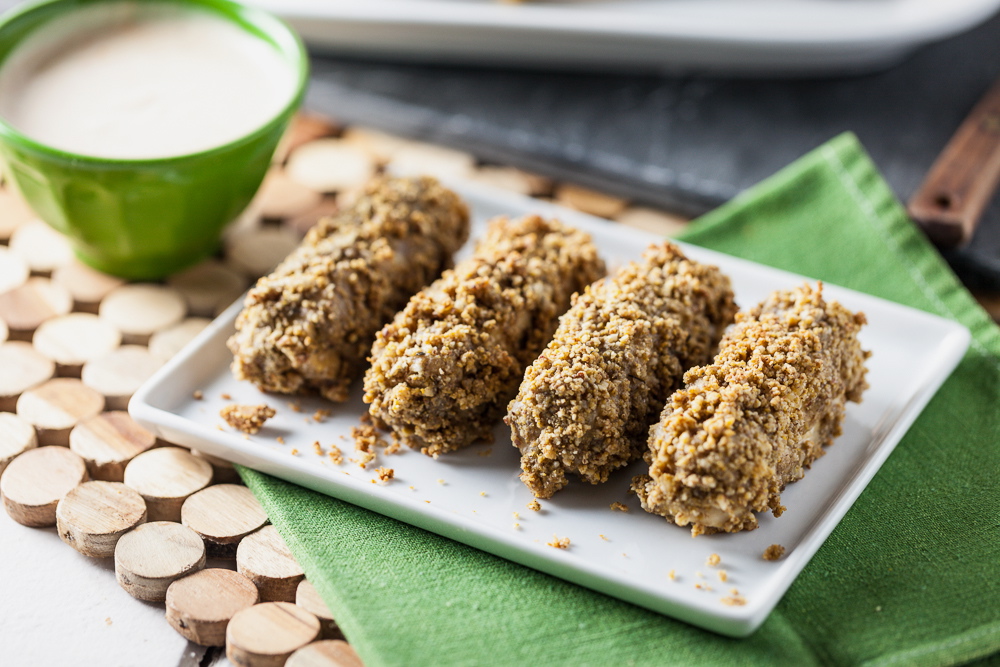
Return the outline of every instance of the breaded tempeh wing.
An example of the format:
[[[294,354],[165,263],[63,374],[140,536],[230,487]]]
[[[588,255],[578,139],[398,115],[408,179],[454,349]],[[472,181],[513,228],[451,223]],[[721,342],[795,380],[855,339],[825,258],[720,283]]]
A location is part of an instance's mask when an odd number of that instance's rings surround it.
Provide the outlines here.
[[[564,225],[533,215],[512,221],[500,217],[492,222],[472,257],[464,261],[414,297],[394,321],[379,332],[371,356],[372,365],[365,377],[365,401],[371,403],[370,414],[390,426],[406,444],[431,456],[457,449],[488,436],[516,391],[525,368],[545,346],[556,327],[558,317],[569,307],[571,295],[603,275],[605,268],[589,235]]]
[[[451,265],[452,254],[468,239],[469,211],[457,195],[441,186],[433,177],[410,179],[374,179],[350,208],[317,223],[299,247],[269,275],[261,278],[248,294],[227,347],[235,354],[232,368],[236,378],[249,380],[263,390],[284,393],[319,393],[331,401],[345,401],[350,382],[359,375],[377,331],[418,291]]]
[[[548,498],[568,483],[567,473],[575,473],[591,484],[605,482],[611,472],[643,456],[649,430],[671,393],[680,386],[685,369],[709,362],[724,331],[736,313],[730,281],[717,268],[691,261],[671,242],[650,247],[639,262],[626,265],[616,275],[590,285],[561,319],[553,340],[528,369],[516,398],[509,405],[506,421],[511,427],[513,444],[521,450],[522,481],[537,497]]]
[[[859,402],[866,386],[864,362],[868,354],[861,349],[857,335],[866,318],[861,313],[853,314],[836,302],[824,302],[821,285],[776,292],[755,308],[737,315],[737,323],[722,339],[719,353],[712,364],[690,370],[685,376],[686,386],[674,393],[659,423],[650,430],[649,450],[650,474],[633,479],[633,486],[647,511],[661,515],[681,526],[691,525],[693,535],[720,531],[733,532],[757,528],[755,513],[770,509],[776,517],[781,514],[780,493],[785,485],[801,478],[806,470],[840,432],[846,399]]]

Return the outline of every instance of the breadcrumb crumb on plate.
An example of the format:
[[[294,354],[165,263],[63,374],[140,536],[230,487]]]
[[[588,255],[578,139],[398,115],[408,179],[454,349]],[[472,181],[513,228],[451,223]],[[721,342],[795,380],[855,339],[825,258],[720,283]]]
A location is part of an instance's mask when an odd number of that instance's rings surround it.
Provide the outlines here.
[[[616,471],[604,485],[570,484],[536,513],[525,509],[534,497],[518,479],[519,455],[502,423],[495,428],[493,445],[481,444],[433,460],[405,447],[391,457],[396,479],[407,483],[371,484],[374,466],[336,465],[328,455],[318,456],[311,443],[347,442],[366,409],[356,384],[347,403],[333,405],[316,398],[296,397],[304,415],[282,409],[268,421],[266,430],[243,441],[241,432],[215,429],[224,392],[243,405],[274,401],[249,383],[236,381],[228,370],[232,358],[225,346],[239,306],[226,312],[141,388],[131,403],[132,416],[159,436],[289,480],[622,599],[723,634],[744,637],[758,627],[867,484],[968,347],[969,332],[953,322],[828,284],[823,296],[866,314],[869,323],[861,333],[863,348],[872,351],[864,402],[848,405],[843,432],[803,480],[789,485],[780,498],[787,509],[781,517],[761,516],[758,529],[742,533],[690,536],[690,532],[645,512],[611,512],[610,503],[621,500],[633,476],[647,471],[641,463]],[[613,225],[542,202],[452,183],[469,204],[474,218],[473,239],[481,234],[486,219],[503,214],[514,216],[533,213],[556,218],[591,233],[607,265],[614,267],[637,258],[656,237],[634,229]],[[775,289],[791,289],[807,279],[695,247],[683,246],[684,253],[697,261],[715,265],[730,276],[740,306],[756,304]],[[746,604],[723,604],[728,594],[715,576],[697,581],[692,573],[705,567],[707,553],[717,553]],[[767,545],[784,544],[788,551],[780,561],[766,562],[761,557]],[[554,535],[573,536],[572,547],[566,551],[545,545]],[[302,418],[324,408],[332,411],[321,423]],[[719,587],[712,591],[694,589],[695,581]],[[520,530],[512,530],[512,512],[519,512]],[[204,392],[201,402],[191,398],[195,389]],[[386,465],[384,450],[376,447],[382,465]],[[276,435],[285,438],[286,446],[276,444]],[[490,457],[478,454],[492,446]],[[674,568],[676,582],[667,576]]]

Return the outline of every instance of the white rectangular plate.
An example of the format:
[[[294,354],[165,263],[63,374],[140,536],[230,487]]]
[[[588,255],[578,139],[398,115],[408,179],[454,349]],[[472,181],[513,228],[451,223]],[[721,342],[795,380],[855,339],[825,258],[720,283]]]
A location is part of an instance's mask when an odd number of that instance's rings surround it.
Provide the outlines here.
[[[489,0],[249,0],[254,4],[276,13],[290,23],[312,47],[331,52],[470,64],[575,67],[607,69],[783,74],[856,71],[889,65],[919,46],[967,30],[997,11],[999,0],[561,0],[513,4]]]
[[[641,462],[614,475],[609,482],[598,487],[575,482],[542,505],[540,513],[526,509],[533,496],[518,480],[519,456],[504,425],[498,424],[494,444],[482,444],[435,460],[412,451],[383,455],[366,469],[346,460],[340,466],[314,452],[313,441],[342,448],[346,458],[354,455],[350,432],[366,409],[357,383],[349,402],[337,406],[318,399],[293,399],[302,412],[292,410],[290,397],[263,394],[251,384],[234,380],[228,368],[232,357],[225,346],[240,305],[233,305],[137,393],[129,406],[133,416],[160,437],[240,463],[423,528],[576,583],[721,633],[743,637],[757,628],[874,475],[930,398],[962,357],[971,337],[966,329],[952,321],[829,284],[824,296],[866,313],[869,323],[861,334],[864,347],[874,352],[868,364],[870,386],[861,405],[849,404],[843,433],[801,482],[788,486],[781,499],[788,509],[780,519],[762,515],[760,528],[749,533],[690,537],[690,532],[642,511],[636,498],[626,493],[630,478],[644,470]],[[591,232],[611,270],[638,256],[656,236],[541,202],[468,184],[452,184],[472,206],[475,239],[491,216],[534,212],[555,217]],[[806,278],[693,246],[683,246],[692,258],[720,266],[732,279],[739,305],[746,307],[759,301],[774,289],[797,287]],[[230,403],[268,403],[278,411],[258,435],[247,437],[223,425],[219,409]],[[786,546],[787,556],[778,562],[764,562],[762,552],[771,543]],[[386,484],[372,484],[377,466],[393,468],[396,478]],[[722,602],[736,587],[747,603],[730,607]],[[546,545],[555,536],[572,540],[566,551]],[[333,409],[330,417],[318,424],[310,415],[320,408]],[[609,509],[616,500],[631,508],[627,513]],[[717,568],[705,564],[713,552],[722,558]],[[192,398],[196,389],[204,392],[202,401]],[[721,582],[718,571],[725,570],[729,580]]]

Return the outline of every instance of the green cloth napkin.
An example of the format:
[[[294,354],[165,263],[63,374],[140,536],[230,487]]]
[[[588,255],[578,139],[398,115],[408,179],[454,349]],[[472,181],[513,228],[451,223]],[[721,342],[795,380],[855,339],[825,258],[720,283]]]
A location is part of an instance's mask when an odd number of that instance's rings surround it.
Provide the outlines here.
[[[248,470],[241,472],[367,665],[792,665],[941,665],[967,662],[1000,651],[1000,447],[1000,332],[911,223],[853,135],[845,133],[690,226],[683,240],[904,303],[963,323],[975,336],[969,352],[835,531],[754,636],[741,640],[722,637],[563,581],[366,510]]]

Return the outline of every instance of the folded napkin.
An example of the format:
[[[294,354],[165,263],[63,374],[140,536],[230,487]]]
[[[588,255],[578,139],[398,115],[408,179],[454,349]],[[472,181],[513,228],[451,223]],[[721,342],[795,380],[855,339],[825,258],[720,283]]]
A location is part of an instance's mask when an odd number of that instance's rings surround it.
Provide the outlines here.
[[[945,665],[965,662],[1000,652],[1000,333],[909,220],[853,135],[841,135],[689,227],[683,240],[889,299],[960,321],[974,333],[970,350],[860,498],[779,603],[764,625],[748,639],[728,639],[588,590],[397,521],[249,470],[241,472],[367,665],[792,665]]]

